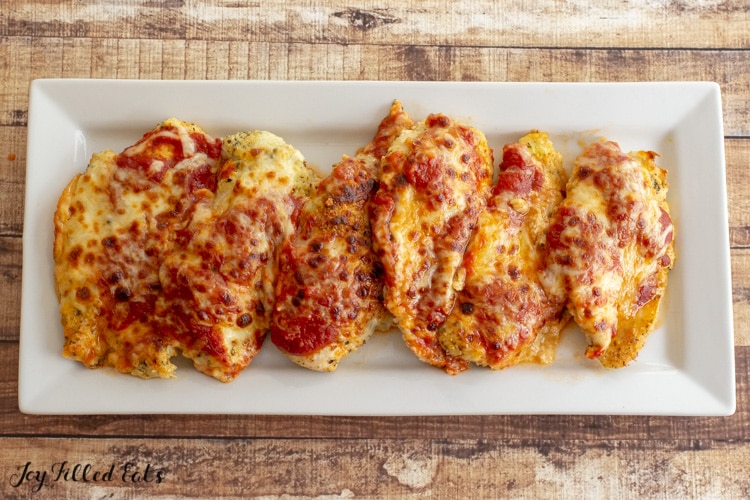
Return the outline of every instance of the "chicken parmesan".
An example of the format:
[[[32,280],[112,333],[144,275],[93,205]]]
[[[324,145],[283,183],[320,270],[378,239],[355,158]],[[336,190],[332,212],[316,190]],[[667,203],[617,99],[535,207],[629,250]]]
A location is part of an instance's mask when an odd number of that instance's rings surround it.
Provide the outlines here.
[[[200,370],[225,382],[233,378],[256,350],[271,303],[260,297],[272,290],[276,241],[291,231],[291,215],[315,180],[300,154],[277,138],[264,135],[235,137],[236,142],[224,143],[205,134],[198,126],[170,118],[119,154],[110,151],[94,154],[85,172],[76,176],[62,192],[54,218],[55,233],[54,252],[56,286],[65,338],[63,354],[90,367],[112,366],[119,371],[144,378],[173,376],[176,368],[170,359],[183,352]],[[229,160],[222,163],[222,148]]]
[[[645,151],[624,154],[616,142],[600,141],[589,145],[577,159],[567,186],[566,198],[557,212],[546,238],[547,264],[542,278],[548,292],[559,300],[565,300],[573,318],[587,336],[586,356],[600,361],[603,366],[614,368],[625,366],[635,358],[653,329],[658,308],[666,285],[668,273],[674,263],[674,230],[666,197],[668,187],[665,171],[655,164],[656,153]]]
[[[274,288],[278,273],[278,250],[282,242],[292,234],[298,210],[317,182],[315,174],[307,167],[301,154],[274,134],[263,130],[227,136],[223,142],[224,161],[217,176],[215,195],[201,200],[197,205],[189,225],[178,234],[175,247],[165,258],[160,270],[167,332],[178,340],[183,355],[191,359],[198,370],[223,381],[231,381],[248,364],[259,351],[268,329],[275,300]]]
[[[208,136],[197,126],[170,119],[144,135],[139,141],[119,154],[109,150],[93,155],[86,171],[74,177],[62,193],[54,218],[55,233],[54,250],[56,287],[65,337],[63,354],[89,367],[112,366],[120,371],[142,377],[170,377],[176,367],[169,361],[177,352],[177,339],[162,335],[162,319],[155,315],[156,304],[162,292],[159,271],[163,256],[170,251],[177,233],[184,228],[197,200],[214,186],[221,153],[221,141]]]
[[[456,289],[462,287],[457,273],[472,231],[489,195],[493,171],[493,154],[482,132],[441,114],[432,114],[397,137],[381,161],[381,176],[379,189],[373,199],[371,214],[374,247],[383,265],[385,276],[384,298],[387,309],[393,314],[407,345],[423,361],[453,374],[463,371],[467,366],[466,361],[448,354],[438,340],[438,331],[453,308]]]
[[[547,296],[539,280],[539,273],[544,261],[542,243],[553,215],[562,201],[567,177],[562,165],[562,158],[544,132],[532,132],[515,143],[504,147],[498,178],[486,208],[478,218],[476,229],[467,248],[459,273],[465,276],[463,289],[458,292],[455,306],[439,333],[439,340],[449,354],[492,369],[500,369],[525,361],[547,364],[553,362],[561,328],[568,317],[563,315],[564,301]]]
[[[330,175],[319,184],[317,190],[302,208],[296,233],[285,242],[280,253],[280,272],[276,289],[276,300],[271,329],[271,341],[296,364],[319,371],[334,371],[341,359],[364,344],[374,331],[386,323],[387,312],[382,303],[383,275],[381,263],[373,251],[368,209],[369,202],[378,186],[380,160],[396,136],[414,124],[399,102],[394,102],[388,115],[381,122],[371,143],[360,149],[355,157],[346,156],[334,166]]]

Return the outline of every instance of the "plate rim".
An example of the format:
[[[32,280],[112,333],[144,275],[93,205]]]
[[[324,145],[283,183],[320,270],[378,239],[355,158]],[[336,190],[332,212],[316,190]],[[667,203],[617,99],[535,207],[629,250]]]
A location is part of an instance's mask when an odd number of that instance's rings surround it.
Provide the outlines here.
[[[725,416],[733,414],[736,409],[736,395],[734,357],[733,306],[731,299],[731,268],[729,258],[729,235],[726,193],[726,172],[720,87],[716,82],[450,82],[430,82],[307,80],[303,81],[275,80],[131,80],[109,79],[39,79],[31,82],[29,107],[25,211],[24,216],[22,288],[18,395],[19,409],[24,413],[49,414],[78,414],[75,410],[63,410],[47,407],[33,397],[33,384],[28,371],[30,361],[26,355],[30,334],[25,328],[31,308],[30,284],[31,272],[30,261],[34,255],[31,231],[37,224],[31,220],[35,213],[29,206],[34,179],[29,170],[36,169],[36,153],[40,105],[38,99],[45,97],[45,92],[66,86],[85,88],[92,86],[160,87],[223,86],[299,89],[309,91],[311,86],[329,89],[345,87],[403,87],[460,88],[468,87],[498,89],[504,88],[545,90],[555,88],[562,89],[613,88],[642,90],[646,88],[667,89],[683,88],[702,93],[713,111],[718,111],[718,117],[714,116],[718,129],[713,131],[718,139],[715,145],[722,160],[717,167],[723,182],[723,197],[718,201],[724,205],[722,239],[719,245],[721,273],[728,275],[729,300],[722,318],[724,322],[722,329],[728,336],[726,348],[731,355],[727,355],[723,382],[729,382],[723,395],[708,391],[715,401],[708,411],[691,413],[677,412],[664,414],[679,414]],[[412,415],[466,414],[457,409],[456,412],[394,411],[376,414],[381,416]],[[656,412],[620,411],[610,408],[602,413],[585,408],[584,414],[663,414]],[[272,412],[241,411],[237,409],[228,408],[220,413],[265,414],[296,414],[292,411]],[[543,411],[531,407],[532,414],[581,414],[576,411]],[[102,413],[138,414],[153,413],[142,409],[134,411],[108,410],[104,408]],[[298,414],[343,415],[360,415],[356,410],[351,412],[322,413],[306,411]],[[515,414],[524,412],[471,411],[470,414]],[[165,411],[159,409],[156,413],[215,413],[211,411]],[[725,376],[731,370],[731,377]]]

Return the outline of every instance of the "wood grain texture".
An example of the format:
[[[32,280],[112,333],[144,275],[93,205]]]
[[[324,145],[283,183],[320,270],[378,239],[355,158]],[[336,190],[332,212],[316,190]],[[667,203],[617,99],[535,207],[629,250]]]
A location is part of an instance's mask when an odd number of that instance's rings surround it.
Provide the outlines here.
[[[18,237],[22,234],[24,210],[23,206],[25,183],[26,155],[26,128],[22,126],[0,126],[0,201],[0,238],[7,237]]]
[[[172,39],[186,40],[210,38],[227,41],[255,41],[293,43],[391,45],[549,47],[662,47],[677,48],[748,47],[750,43],[750,14],[744,0],[697,2],[681,0],[666,2],[643,0],[597,4],[580,0],[555,2],[513,0],[504,2],[485,0],[461,3],[444,0],[394,3],[379,7],[355,7],[341,0],[322,2],[272,0],[248,2],[217,0],[206,1],[172,0],[161,2],[138,0],[120,3],[85,0],[75,2],[7,0],[0,22],[0,36],[23,36],[75,38]]]
[[[26,125],[28,104],[28,83],[35,78],[50,77],[168,79],[265,79],[392,80],[529,81],[571,82],[580,81],[643,81],[710,80],[720,84],[723,96],[726,136],[750,137],[750,93],[746,87],[750,77],[750,50],[726,51],[703,50],[543,49],[424,46],[392,46],[243,42],[213,42],[185,40],[123,40],[76,38],[41,38],[13,37],[0,44],[0,70],[14,85],[0,87],[0,125]]]
[[[20,329],[20,322],[22,255],[22,240],[17,237],[0,237],[0,296],[3,300],[0,304],[0,341],[8,341],[17,342]]]
[[[0,12],[0,355],[6,361],[0,365],[0,497],[26,498],[32,495],[30,484],[12,485],[27,462],[41,471],[66,462],[69,479],[49,482],[37,497],[75,498],[210,497],[237,498],[497,498],[749,498],[750,489],[750,196],[750,8],[745,0],[605,2],[602,6],[579,0],[549,2],[521,0],[456,2],[437,0],[353,4],[345,1],[120,0],[4,0]],[[724,115],[736,352],[737,412],[726,419],[614,416],[464,416],[412,418],[233,416],[33,416],[20,414],[17,405],[23,215],[29,84],[33,79],[70,77],[158,79],[280,79],[524,81],[632,81],[713,80],[721,85]],[[112,481],[72,481],[72,468],[77,464],[114,472]],[[152,482],[126,480],[136,471],[142,480],[148,465]],[[158,470],[165,473],[160,484],[153,480]],[[131,475],[122,477],[129,462]]]
[[[740,443],[708,443],[698,440],[619,441],[607,438],[595,441],[499,440],[470,439],[392,440],[246,440],[180,439],[156,442],[152,440],[34,438],[4,440],[0,446],[0,472],[6,480],[0,489],[6,498],[28,496],[38,483],[34,478],[15,487],[25,469],[47,473],[39,493],[59,497],[134,497],[146,494],[159,497],[264,498],[420,498],[437,494],[441,498],[465,498],[468,491],[472,498],[647,498],[748,498],[750,485],[746,467],[750,460],[750,448]],[[89,465],[89,481],[83,481],[83,469]],[[78,481],[73,481],[75,466],[79,466]],[[103,479],[92,481],[96,470]]]

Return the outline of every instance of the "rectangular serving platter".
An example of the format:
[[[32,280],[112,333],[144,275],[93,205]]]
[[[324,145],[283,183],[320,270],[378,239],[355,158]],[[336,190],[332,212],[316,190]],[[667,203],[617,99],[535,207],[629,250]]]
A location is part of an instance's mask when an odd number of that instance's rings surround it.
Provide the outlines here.
[[[730,415],[735,411],[734,348],[725,168],[721,98],[718,85],[708,82],[616,83],[535,83],[242,81],[35,80],[31,85],[28,133],[19,378],[19,408],[32,414],[255,414],[356,415],[563,414]],[[368,140],[395,98],[417,121],[437,111],[483,130],[498,159],[503,147],[533,129],[547,131],[569,168],[584,145],[603,137],[618,142],[624,150],[652,150],[660,153],[658,164],[668,171],[669,201],[676,226],[677,263],[672,271],[657,328],[636,361],[624,369],[608,370],[582,356],[586,341],[575,324],[566,328],[555,362],[551,366],[523,365],[498,372],[476,367],[453,377],[418,361],[403,344],[398,331],[377,335],[332,373],[311,372],[290,362],[267,341],[261,353],[234,382],[225,385],[193,370],[188,361],[179,360],[176,379],[144,381],[106,369],[91,370],[61,356],[63,337],[53,279],[53,214],[62,189],[75,174],[84,170],[92,153],[105,149],[120,151],[170,116],[199,124],[209,135],[220,136],[243,130],[262,129],[276,133],[302,152],[309,164],[326,174],[343,153],[351,155]]]

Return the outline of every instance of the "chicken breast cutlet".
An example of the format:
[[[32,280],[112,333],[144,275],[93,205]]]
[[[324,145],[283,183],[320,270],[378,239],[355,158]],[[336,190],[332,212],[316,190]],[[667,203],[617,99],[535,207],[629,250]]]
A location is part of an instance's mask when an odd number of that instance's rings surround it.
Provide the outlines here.
[[[164,328],[179,340],[183,355],[193,360],[196,369],[219,380],[226,382],[233,380],[259,352],[268,329],[275,300],[274,289],[278,274],[278,252],[283,241],[293,233],[295,215],[318,181],[317,175],[307,167],[301,153],[272,133],[264,131],[236,133],[223,139],[223,162],[216,181],[215,196],[208,195],[196,205],[190,225],[178,234],[175,248],[165,259],[159,272],[163,290],[161,305],[169,322]]]
[[[171,251],[178,233],[186,227],[196,203],[214,188],[221,154],[221,140],[210,137],[196,125],[172,118],[165,121],[118,154],[110,150],[94,154],[85,172],[72,179],[60,197],[54,218],[55,236],[54,251],[56,287],[65,337],[63,354],[91,368],[110,366],[121,372],[144,378],[173,376],[176,366],[169,360],[179,352],[180,342],[164,333],[165,318],[155,312],[162,290],[159,273],[163,257]]]
[[[666,172],[655,164],[656,153],[645,151],[623,153],[618,144],[610,141],[601,141],[589,145],[576,160],[572,174],[568,182],[566,198],[556,214],[547,236],[547,263],[542,282],[551,295],[565,299],[568,308],[588,339],[587,357],[599,360],[603,366],[614,368],[625,366],[635,358],[653,329],[660,302],[665,290],[668,273],[674,263],[674,228],[666,199],[667,188]]]
[[[481,214],[459,271],[465,275],[465,285],[457,295],[456,306],[439,332],[440,342],[449,354],[492,369],[501,369],[527,360],[547,364],[553,361],[561,330],[568,317],[563,315],[564,301],[549,299],[540,282],[538,274],[544,263],[543,242],[552,217],[563,198],[563,191],[567,177],[562,165],[562,159],[545,132],[531,132],[516,143],[505,146],[498,179],[486,208]]]
[[[372,333],[387,322],[388,314],[382,303],[383,275],[382,267],[372,248],[372,238],[368,211],[370,201],[378,186],[381,159],[396,136],[414,124],[399,102],[394,102],[388,114],[381,122],[373,140],[353,157],[345,157],[333,167],[332,173],[320,183],[316,191],[302,208],[296,233],[284,243],[280,256],[280,272],[276,288],[277,297],[271,329],[271,341],[296,364],[318,371],[334,371],[342,359],[365,343]]]
[[[382,262],[385,274],[385,305],[394,316],[407,345],[423,361],[453,374],[466,370],[466,362],[447,353],[438,340],[437,332],[454,306],[457,273],[472,231],[489,194],[493,170],[493,155],[482,132],[440,114],[434,114],[399,135],[383,158],[380,187],[373,200],[371,214],[374,246]]]

